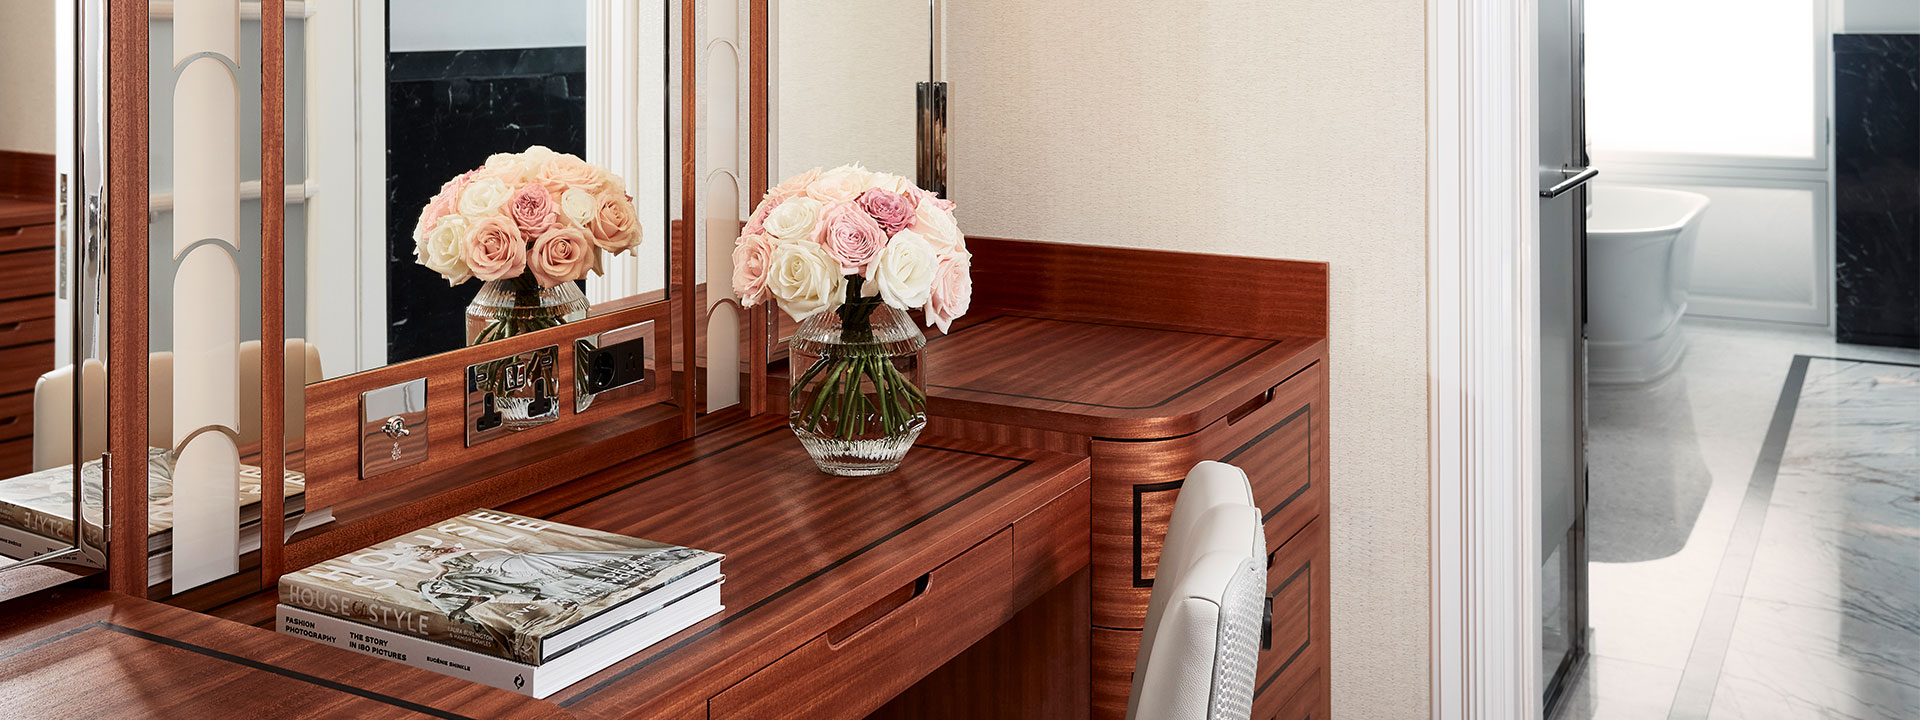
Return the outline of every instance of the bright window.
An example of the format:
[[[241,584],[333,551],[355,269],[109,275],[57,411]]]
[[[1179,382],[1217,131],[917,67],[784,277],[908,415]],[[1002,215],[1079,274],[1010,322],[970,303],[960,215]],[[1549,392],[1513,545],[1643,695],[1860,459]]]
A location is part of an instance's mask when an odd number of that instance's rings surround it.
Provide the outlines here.
[[[1824,120],[1815,108],[1821,92],[1816,78],[1823,52],[1820,17],[1825,5],[1817,0],[1586,0],[1586,61],[1588,130],[1593,152],[1711,155],[1767,159],[1815,160],[1824,137]]]

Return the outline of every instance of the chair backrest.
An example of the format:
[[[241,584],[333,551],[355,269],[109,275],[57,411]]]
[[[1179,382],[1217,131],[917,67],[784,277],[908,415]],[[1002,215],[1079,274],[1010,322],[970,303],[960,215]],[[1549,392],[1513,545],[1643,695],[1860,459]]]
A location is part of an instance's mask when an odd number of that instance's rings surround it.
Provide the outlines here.
[[[1197,558],[1196,545],[1191,539],[1202,515],[1215,506],[1226,504],[1253,507],[1251,488],[1245,473],[1235,466],[1205,460],[1191,469],[1181,486],[1164,538],[1151,592],[1138,657],[1143,660],[1150,656],[1159,616],[1179,581],[1179,577]],[[1141,675],[1136,670],[1133,694],[1139,695]]]
[[[1260,511],[1251,505],[1219,504],[1199,516],[1188,540],[1192,555],[1175,576],[1166,576],[1167,560],[1163,559],[1155,580],[1156,593],[1167,583],[1164,602],[1149,620],[1135,668],[1134,687],[1128,710],[1129,720],[1245,720],[1251,714],[1256,668],[1264,623],[1265,544]]]
[[[297,337],[284,340],[283,375],[284,404],[283,427],[286,447],[290,449],[304,446],[304,386],[323,377],[317,348]],[[245,445],[261,440],[261,407],[263,395],[261,387],[261,343],[255,339],[240,344],[238,351],[239,388],[238,397],[240,402],[237,432],[239,444]]]

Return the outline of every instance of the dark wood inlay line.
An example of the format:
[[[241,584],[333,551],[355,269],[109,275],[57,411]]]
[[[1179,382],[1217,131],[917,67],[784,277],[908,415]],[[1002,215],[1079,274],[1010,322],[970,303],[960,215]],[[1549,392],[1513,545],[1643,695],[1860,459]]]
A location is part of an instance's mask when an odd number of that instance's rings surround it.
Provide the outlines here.
[[[1133,486],[1132,526],[1133,573],[1132,584],[1133,588],[1150,588],[1153,584],[1153,578],[1143,578],[1143,541],[1141,529],[1144,495],[1151,493],[1166,492],[1179,489],[1185,483],[1183,478],[1178,480],[1147,484],[1137,484]]]
[[[1308,402],[1273,426],[1224,456],[1221,462],[1229,463],[1240,455],[1263,441],[1275,433],[1287,427],[1294,421],[1306,416],[1308,424],[1308,457],[1312,458],[1313,446],[1313,439],[1311,415],[1312,403]],[[1262,517],[1263,522],[1269,521],[1277,513],[1288,506],[1312,487],[1310,470],[1309,480],[1294,492],[1274,507],[1267,510]]]
[[[1308,636],[1302,643],[1255,691],[1256,696],[1264,694],[1270,685],[1275,681],[1312,645],[1312,613],[1308,612]],[[1312,579],[1309,573],[1313,563],[1309,562],[1305,563],[1271,592],[1266,596],[1269,603],[1296,580],[1305,575],[1308,583],[1308,596],[1312,597]]]
[[[349,685],[184,641],[105,621],[94,621],[33,643],[0,656],[0,661],[94,630],[104,630],[198,654],[210,658],[277,675],[319,687],[364,698],[423,715],[450,720],[473,720],[466,716]]]
[[[569,707],[598,693],[621,680],[722,627],[749,615],[776,600],[819,578],[1000,482],[1031,465],[1033,461],[981,453],[966,453],[1015,461],[1017,465],[917,518],[750,605],[738,613],[729,614],[698,632],[622,670],[589,688],[558,703],[561,707]],[[786,426],[775,426],[774,430],[784,430]],[[756,439],[767,433],[753,435]]]

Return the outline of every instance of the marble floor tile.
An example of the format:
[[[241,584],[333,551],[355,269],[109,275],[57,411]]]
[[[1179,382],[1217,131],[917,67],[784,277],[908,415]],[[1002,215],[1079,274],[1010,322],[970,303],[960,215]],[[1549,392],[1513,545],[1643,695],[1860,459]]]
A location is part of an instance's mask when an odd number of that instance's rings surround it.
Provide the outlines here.
[[[1570,689],[1558,718],[1569,720],[1576,718],[1591,720],[1642,720],[1665,717],[1681,676],[1678,670],[1600,656],[1589,657],[1583,672]]]
[[[1911,720],[1920,715],[1920,635],[1915,628],[1884,624],[1879,619],[1850,612],[1806,607],[1748,597],[1743,599],[1708,717],[1712,720],[1823,718],[1861,718],[1871,720]]]

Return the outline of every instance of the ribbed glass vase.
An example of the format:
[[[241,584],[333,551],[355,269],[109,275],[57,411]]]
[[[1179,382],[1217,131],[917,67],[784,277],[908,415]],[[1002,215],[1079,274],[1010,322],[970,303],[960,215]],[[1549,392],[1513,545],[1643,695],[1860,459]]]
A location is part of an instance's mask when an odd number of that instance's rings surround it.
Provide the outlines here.
[[[830,474],[847,477],[880,475],[897,469],[926,423],[926,400],[920,354],[927,340],[908,315],[873,298],[859,298],[834,312],[820,312],[804,321],[791,339],[789,364],[796,374],[790,393],[790,426],[821,470]]]
[[[576,283],[564,282],[549,288],[542,288],[530,273],[524,272],[518,277],[485,282],[467,308],[467,342],[472,346],[585,319],[590,308],[589,301]]]

